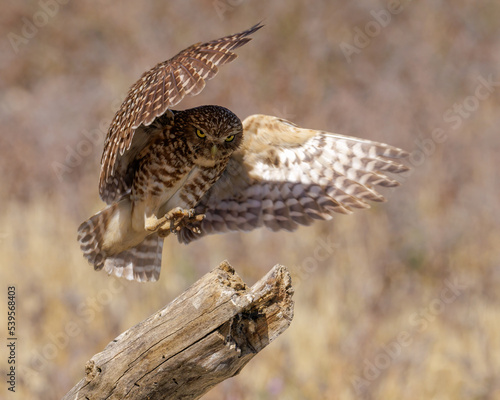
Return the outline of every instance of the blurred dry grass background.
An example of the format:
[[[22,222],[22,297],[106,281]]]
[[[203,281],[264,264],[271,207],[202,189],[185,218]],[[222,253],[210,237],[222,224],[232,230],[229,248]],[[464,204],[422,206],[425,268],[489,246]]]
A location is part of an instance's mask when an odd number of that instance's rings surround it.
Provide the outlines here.
[[[375,18],[371,11],[385,10],[395,2],[286,1],[242,0],[140,2],[129,0],[109,3],[69,1],[50,12],[37,1],[5,1],[1,17],[0,108],[2,131],[0,138],[0,282],[16,287],[18,295],[18,391],[12,399],[58,399],[84,375],[84,363],[117,335],[163,306],[226,257],[247,283],[253,283],[278,262],[291,268],[296,288],[295,317],[288,331],[252,361],[239,376],[216,387],[205,399],[500,399],[500,225],[498,162],[500,147],[500,85],[483,86],[481,79],[500,82],[500,2],[438,1],[404,2],[386,27],[368,25],[373,37],[347,61],[340,47],[342,42],[353,45],[357,27],[362,30]],[[185,247],[170,239],[166,242],[161,280],[153,285],[124,282],[93,271],[81,255],[75,238],[78,224],[103,206],[96,193],[103,132],[131,84],[147,69],[193,43],[240,31],[263,19],[266,27],[254,35],[254,40],[238,51],[239,59],[224,68],[201,95],[180,103],[181,108],[210,103],[226,106],[243,118],[255,112],[283,116],[302,126],[333,131],[390,143],[411,151],[411,169],[401,188],[386,193],[390,202],[291,233],[257,232],[210,237]],[[3,378],[7,368],[5,346],[1,346],[0,370]],[[24,26],[34,19],[39,26],[34,33]],[[1,327],[6,326],[4,310],[0,312]],[[2,377],[0,397],[7,396]]]

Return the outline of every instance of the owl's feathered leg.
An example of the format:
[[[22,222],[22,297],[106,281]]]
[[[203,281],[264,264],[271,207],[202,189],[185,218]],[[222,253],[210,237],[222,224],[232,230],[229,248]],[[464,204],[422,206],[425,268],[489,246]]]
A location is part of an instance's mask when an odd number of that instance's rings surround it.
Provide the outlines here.
[[[178,233],[182,228],[186,227],[193,230],[195,232],[200,229],[191,224],[202,221],[205,216],[204,214],[195,214],[194,209],[183,209],[180,207],[176,207],[159,219],[154,215],[146,219],[146,229],[150,231],[157,232],[160,237],[164,237],[171,233]]]

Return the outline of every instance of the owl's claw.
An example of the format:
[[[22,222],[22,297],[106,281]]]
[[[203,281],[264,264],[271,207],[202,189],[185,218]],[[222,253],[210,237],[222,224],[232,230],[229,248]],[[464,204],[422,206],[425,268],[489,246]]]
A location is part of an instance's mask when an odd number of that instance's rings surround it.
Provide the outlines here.
[[[197,234],[201,234],[201,229],[197,226],[187,225],[186,228],[187,228],[193,232],[193,233]],[[203,214],[199,216],[206,216]]]
[[[195,214],[194,209],[183,209],[178,207],[169,211],[169,212],[159,219],[154,216],[147,219],[146,224],[146,229],[153,232],[157,232],[160,237],[165,237],[170,233],[177,234],[181,229],[185,227],[196,233],[202,233],[199,227],[192,224],[202,221],[206,214]]]

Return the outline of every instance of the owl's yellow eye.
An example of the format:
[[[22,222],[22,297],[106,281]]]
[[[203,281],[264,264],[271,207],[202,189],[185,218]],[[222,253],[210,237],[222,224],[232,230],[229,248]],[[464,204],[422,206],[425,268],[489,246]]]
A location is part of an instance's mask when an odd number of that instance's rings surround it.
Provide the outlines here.
[[[227,137],[226,137],[225,141],[228,142],[230,142],[234,139],[235,135],[231,135]]]
[[[196,129],[196,135],[200,138],[204,138],[206,137],[206,133],[202,132],[200,129]]]

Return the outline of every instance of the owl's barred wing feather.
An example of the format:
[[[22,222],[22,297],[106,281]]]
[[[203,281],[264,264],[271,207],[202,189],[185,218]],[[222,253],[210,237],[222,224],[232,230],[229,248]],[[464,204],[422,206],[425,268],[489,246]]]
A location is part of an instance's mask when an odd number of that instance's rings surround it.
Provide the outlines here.
[[[308,225],[315,220],[331,219],[333,213],[351,213],[354,208],[369,208],[368,201],[385,201],[384,197],[375,191],[374,186],[394,187],[400,184],[385,173],[400,173],[409,169],[397,160],[408,155],[405,151],[385,144],[337,134],[300,128],[292,123],[275,117],[255,115],[244,120],[244,142],[242,148],[234,154],[224,174],[202,199],[195,209],[197,213],[203,213],[207,215],[199,225],[201,233],[197,234],[186,228],[179,233],[179,241],[187,243],[207,234],[229,231],[248,231],[263,225],[272,230],[294,230],[300,225]]]
[[[101,163],[101,170],[99,186],[99,192],[102,199],[109,204],[115,200],[128,189],[126,175],[129,164],[134,160],[135,153],[130,150],[141,150],[154,139],[154,130],[143,129],[152,124],[155,119],[165,114],[169,108],[175,106],[187,95],[198,95],[205,86],[205,82],[213,78],[218,73],[218,67],[233,61],[237,56],[233,51],[251,40],[250,35],[262,27],[260,23],[245,31],[208,42],[195,44],[182,51],[172,58],[157,65],[145,73],[131,88],[110,126],[104,147]]]
[[[145,73],[142,77],[131,89],[131,95],[136,101],[131,111],[133,123],[130,128],[134,129],[142,124],[147,126],[152,123],[155,118],[163,114],[167,108],[175,106],[187,95],[198,95],[205,86],[205,81],[212,79],[218,73],[218,67],[230,62],[238,56],[231,51],[240,47],[252,39],[247,37],[263,26],[258,24],[245,31],[208,42],[195,44],[182,51],[172,58],[157,65],[149,71]]]

